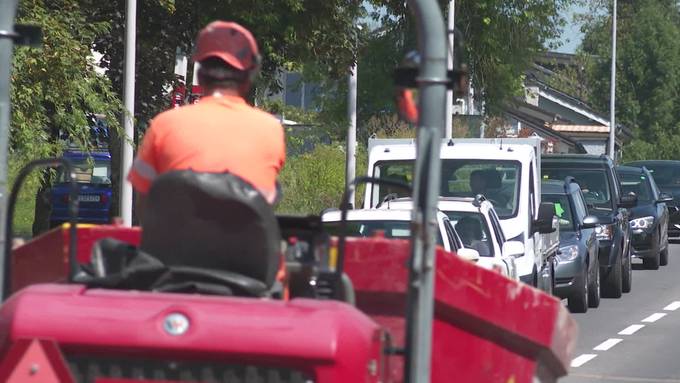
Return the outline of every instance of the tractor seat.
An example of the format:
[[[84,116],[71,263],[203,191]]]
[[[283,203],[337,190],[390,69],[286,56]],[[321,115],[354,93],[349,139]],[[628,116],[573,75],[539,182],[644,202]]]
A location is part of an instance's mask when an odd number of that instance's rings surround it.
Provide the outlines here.
[[[155,180],[147,196],[140,250],[151,255],[170,268],[179,267],[228,272],[261,282],[268,288],[272,288],[280,263],[280,231],[272,208],[254,187],[239,177],[228,173],[201,173],[186,170],[164,173]]]

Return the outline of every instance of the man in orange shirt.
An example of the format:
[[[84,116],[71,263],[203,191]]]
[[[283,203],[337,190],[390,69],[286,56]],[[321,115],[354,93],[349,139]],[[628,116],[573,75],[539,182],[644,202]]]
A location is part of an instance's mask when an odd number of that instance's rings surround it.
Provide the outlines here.
[[[159,174],[170,171],[190,169],[199,172],[228,172],[243,178],[257,188],[271,204],[277,199],[276,179],[285,161],[285,149],[284,132],[278,120],[271,115],[248,105],[245,100],[260,65],[260,57],[255,39],[244,27],[232,22],[214,21],[199,32],[193,61],[199,63],[198,79],[205,95],[198,103],[169,110],[158,115],[151,122],[128,176],[137,194],[137,215],[141,218],[146,196],[153,181]]]

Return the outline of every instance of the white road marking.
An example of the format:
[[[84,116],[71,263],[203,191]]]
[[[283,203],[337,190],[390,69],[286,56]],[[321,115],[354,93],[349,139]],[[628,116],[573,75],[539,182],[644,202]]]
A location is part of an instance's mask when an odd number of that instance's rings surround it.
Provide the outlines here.
[[[651,323],[655,322],[660,319],[667,315],[666,313],[655,313],[642,320],[642,322],[646,322]]]
[[[664,308],[664,310],[669,311],[674,311],[680,308],[680,301],[675,301],[673,302]]]
[[[594,354],[583,354],[572,360],[571,365],[571,367],[579,367],[591,360],[595,358],[598,355]]]
[[[593,348],[593,350],[600,351],[606,351],[610,349],[617,344],[620,343],[623,339],[614,338],[610,338],[597,346]]]
[[[620,335],[631,335],[633,334],[642,328],[646,326],[645,325],[635,324],[637,325],[632,325],[623,330],[618,333]]]

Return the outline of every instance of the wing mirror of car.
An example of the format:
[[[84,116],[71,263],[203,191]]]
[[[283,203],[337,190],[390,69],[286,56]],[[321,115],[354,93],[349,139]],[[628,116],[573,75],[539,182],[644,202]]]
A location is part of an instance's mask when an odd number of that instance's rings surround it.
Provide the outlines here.
[[[520,257],[524,255],[525,249],[523,242],[517,241],[508,241],[503,244],[502,249],[502,253],[504,257]]]
[[[469,261],[476,262],[479,260],[480,256],[478,251],[473,249],[468,248],[458,249],[457,254],[458,256]]]
[[[623,208],[632,208],[636,206],[638,201],[638,196],[634,193],[629,193],[629,194],[621,196],[619,206]]]
[[[533,226],[534,230],[541,234],[546,234],[553,233],[556,229],[553,218],[555,217],[555,208],[554,203],[548,202],[542,202],[539,206],[538,214],[538,218],[533,222]]]
[[[586,229],[595,228],[600,225],[600,221],[598,217],[593,215],[587,215],[583,220],[581,227],[582,229]]]
[[[675,199],[670,194],[663,192],[662,191],[659,195],[659,197],[656,202],[659,203],[666,203],[671,202]]]

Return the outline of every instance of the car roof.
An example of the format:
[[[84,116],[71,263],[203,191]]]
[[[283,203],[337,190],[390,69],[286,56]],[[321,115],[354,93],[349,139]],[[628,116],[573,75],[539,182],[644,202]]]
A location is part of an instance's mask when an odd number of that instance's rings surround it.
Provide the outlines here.
[[[551,155],[543,155],[541,160],[542,162],[551,163],[567,162],[571,164],[610,164],[611,160],[607,157],[603,155],[596,155],[574,154],[561,154],[557,155],[553,154]]]
[[[412,209],[400,207],[402,208],[388,209],[363,209],[347,210],[347,221],[376,220],[407,221],[410,221],[412,217]],[[322,221],[327,222],[331,222],[340,221],[341,217],[341,210],[330,210],[332,211],[327,211],[322,214]],[[439,219],[444,216],[442,212],[438,211],[437,214]]]
[[[475,198],[469,197],[438,197],[438,209],[442,211],[458,211],[475,212],[482,208],[487,204],[487,209],[492,209],[493,205],[487,200],[482,200],[480,206],[478,207],[474,205]],[[390,204],[396,204],[396,208],[402,208],[407,207],[411,210],[413,202],[412,198],[408,197],[404,197],[389,201]],[[387,205],[387,201],[386,203],[381,206]]]
[[[628,166],[617,166],[616,169],[616,170],[620,172],[637,173],[641,173],[645,171],[640,167]]]
[[[654,165],[671,165],[680,166],[680,161],[678,160],[637,160],[639,161],[634,161],[623,164],[628,166],[633,165],[647,165],[645,164]]]

